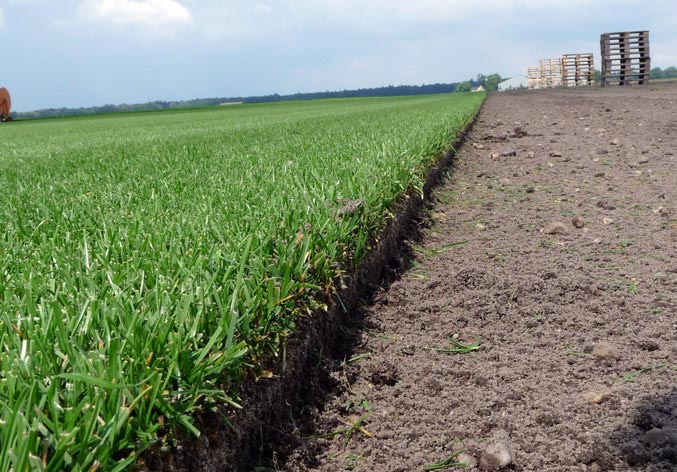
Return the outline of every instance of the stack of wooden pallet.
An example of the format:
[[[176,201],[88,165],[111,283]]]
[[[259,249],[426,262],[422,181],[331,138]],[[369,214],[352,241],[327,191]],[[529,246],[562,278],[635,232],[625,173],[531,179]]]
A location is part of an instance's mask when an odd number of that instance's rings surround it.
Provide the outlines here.
[[[562,83],[562,87],[566,87],[589,86],[594,85],[594,62],[593,53],[585,53],[581,54],[564,54],[561,59]]]
[[[543,88],[543,85],[541,80],[540,71],[540,67],[528,67],[527,70],[528,89],[530,90]]]
[[[650,65],[649,31],[634,31],[632,32],[619,32],[602,34],[600,39],[602,58],[602,68],[601,85],[621,85],[644,84],[649,82]]]
[[[545,88],[551,88],[560,87],[562,84],[562,77],[561,60],[558,58],[554,59],[540,59],[540,74]]]
[[[538,89],[560,87],[562,84],[562,76],[561,59],[543,59],[539,61],[539,66],[527,68],[528,88],[531,89]]]

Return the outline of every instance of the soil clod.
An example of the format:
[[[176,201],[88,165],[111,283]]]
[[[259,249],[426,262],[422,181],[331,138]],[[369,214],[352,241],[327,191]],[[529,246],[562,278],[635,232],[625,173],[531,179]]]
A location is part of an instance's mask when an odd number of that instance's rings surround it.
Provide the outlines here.
[[[567,231],[566,225],[560,222],[552,222],[543,228],[542,231],[544,234],[553,235],[558,235],[565,234]]]
[[[478,464],[477,459],[473,456],[469,454],[465,453],[461,453],[456,457],[457,462],[464,464],[464,469],[469,470],[476,468]]]
[[[620,352],[617,347],[609,343],[604,342],[600,342],[594,345],[591,353],[593,357],[600,359],[620,359]]]
[[[601,200],[596,203],[596,206],[605,210],[614,210],[616,207],[612,204],[609,202],[605,200]]]
[[[494,471],[502,469],[506,467],[512,463],[514,459],[514,454],[510,444],[505,441],[497,441],[489,444],[482,453],[480,457],[479,464],[480,469],[484,471]]]

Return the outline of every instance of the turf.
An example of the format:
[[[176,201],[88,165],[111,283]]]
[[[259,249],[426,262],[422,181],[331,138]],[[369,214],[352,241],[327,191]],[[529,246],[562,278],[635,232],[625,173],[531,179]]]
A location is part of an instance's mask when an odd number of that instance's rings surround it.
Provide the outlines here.
[[[22,122],[0,126],[0,314],[0,470],[123,468],[133,463],[140,449],[168,438],[177,426],[198,434],[190,415],[223,401],[237,407],[237,383],[263,359],[276,354],[293,331],[300,316],[311,315],[331,296],[341,275],[365,255],[371,239],[382,228],[394,203],[408,189],[420,189],[425,170],[476,114],[486,94],[459,94],[412,97],[328,100]]]

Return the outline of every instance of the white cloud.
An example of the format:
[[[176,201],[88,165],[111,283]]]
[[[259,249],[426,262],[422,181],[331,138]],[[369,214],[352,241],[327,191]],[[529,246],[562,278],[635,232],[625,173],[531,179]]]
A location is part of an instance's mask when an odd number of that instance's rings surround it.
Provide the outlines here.
[[[6,26],[4,18],[4,13],[3,9],[0,8],[0,31],[4,31],[6,30]]]
[[[106,23],[136,25],[152,27],[159,27],[171,24],[183,24],[191,22],[191,15],[188,9],[176,0],[84,0],[78,8],[78,15],[80,19],[98,21]]]
[[[488,17],[528,16],[542,11],[573,12],[577,14],[588,5],[594,4],[593,0],[495,0],[306,0],[185,0],[185,3],[193,5],[195,23],[200,24],[201,32],[208,37],[217,37],[247,41],[259,40],[263,37],[282,37],[311,28],[315,25],[330,25],[344,34],[357,33],[373,36],[397,36],[402,34],[403,29],[421,27],[432,24],[460,25],[466,27],[469,21],[481,28],[484,19]],[[611,0],[611,3],[619,4],[631,0]]]

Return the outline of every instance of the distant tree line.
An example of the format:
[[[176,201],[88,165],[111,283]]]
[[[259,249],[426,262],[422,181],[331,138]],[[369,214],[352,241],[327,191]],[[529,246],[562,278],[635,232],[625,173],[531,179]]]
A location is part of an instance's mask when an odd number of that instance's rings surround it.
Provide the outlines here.
[[[168,110],[182,108],[195,108],[200,107],[215,106],[227,101],[229,99],[221,98],[211,98],[209,99],[198,99],[182,101],[155,101],[137,104],[122,104],[118,105],[108,104],[100,106],[73,108],[52,108],[26,112],[11,112],[14,119],[28,119],[51,118],[69,116],[131,112]]]
[[[663,70],[659,67],[652,68],[650,71],[650,79],[677,78],[677,67],[672,66]]]
[[[291,95],[283,95],[275,94],[262,96],[246,97],[239,100],[245,103],[256,103],[286,101],[307,100],[335,98],[377,97],[385,97],[407,95],[450,93],[455,91],[457,83],[435,83],[437,84],[409,85],[389,86],[373,88],[365,88],[353,90],[332,91],[290,94]]]
[[[663,70],[659,67],[652,68],[650,71],[650,79],[658,79],[677,78],[677,67],[671,66]],[[600,84],[601,81],[601,71],[595,69],[595,81]]]
[[[55,108],[45,109],[28,112],[13,112],[11,116],[15,119],[32,119],[99,114],[146,111],[167,110],[183,108],[198,108],[216,106],[231,103],[256,103],[335,98],[378,97],[385,97],[409,95],[435,94],[467,91],[482,84],[487,91],[497,90],[498,83],[502,80],[500,74],[493,74],[486,76],[480,73],[476,78],[463,82],[441,83],[417,85],[404,85],[348,90],[305,93],[298,93],[287,95],[276,94],[261,96],[239,97],[221,97],[176,101],[155,101],[137,104],[106,105],[92,107],[70,108]]]

